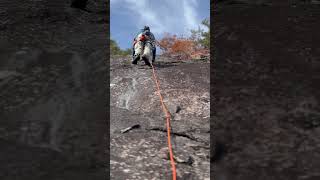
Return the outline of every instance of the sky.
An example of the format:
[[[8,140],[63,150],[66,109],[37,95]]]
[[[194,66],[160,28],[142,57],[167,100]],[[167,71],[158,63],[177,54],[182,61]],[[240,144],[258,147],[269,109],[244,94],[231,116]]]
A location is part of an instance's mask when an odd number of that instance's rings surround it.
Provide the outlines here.
[[[172,34],[188,36],[191,29],[198,29],[199,26],[206,30],[206,28],[201,25],[201,21],[206,18],[210,18],[210,0],[110,0],[110,24],[111,38],[117,42],[121,49],[130,48],[134,37],[144,25],[148,25],[151,31],[155,36],[156,39],[160,39],[166,32]]]

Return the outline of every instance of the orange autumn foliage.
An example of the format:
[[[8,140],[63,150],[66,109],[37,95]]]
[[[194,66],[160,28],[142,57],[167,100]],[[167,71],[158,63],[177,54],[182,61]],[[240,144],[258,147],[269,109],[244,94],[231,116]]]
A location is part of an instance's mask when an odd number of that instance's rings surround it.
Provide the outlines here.
[[[189,59],[194,57],[194,55],[198,55],[198,54],[203,52],[207,52],[197,46],[197,44],[194,40],[186,38],[181,37],[179,38],[175,35],[171,35],[167,33],[158,43],[158,44],[163,52],[163,55],[173,57],[180,59]]]

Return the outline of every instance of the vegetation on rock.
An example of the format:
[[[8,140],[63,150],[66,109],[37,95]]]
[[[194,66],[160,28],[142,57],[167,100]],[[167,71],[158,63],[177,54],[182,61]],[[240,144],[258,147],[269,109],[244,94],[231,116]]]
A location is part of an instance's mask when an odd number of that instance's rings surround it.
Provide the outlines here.
[[[191,36],[189,37],[177,37],[177,35],[166,33],[166,34],[163,38],[159,40],[159,45],[162,51],[163,51],[163,55],[174,57],[180,59],[199,59],[210,56],[209,55],[210,43],[210,24],[209,19],[204,19],[201,24],[209,29],[206,31],[199,26],[197,30],[191,30]]]
[[[131,54],[132,52],[133,51],[129,48],[125,50],[122,50],[119,46],[115,40],[111,39],[110,40],[110,54],[113,55],[117,55],[126,56]]]

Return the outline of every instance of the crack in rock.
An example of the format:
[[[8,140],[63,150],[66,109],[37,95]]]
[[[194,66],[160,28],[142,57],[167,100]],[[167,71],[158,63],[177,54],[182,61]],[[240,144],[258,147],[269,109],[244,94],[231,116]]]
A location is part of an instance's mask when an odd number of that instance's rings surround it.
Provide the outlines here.
[[[198,142],[202,142],[203,144],[203,141],[200,141],[200,140],[196,138],[191,135],[187,134],[183,132],[177,132],[171,131],[171,135],[172,134],[176,136],[184,137],[190,140]],[[156,127],[152,128],[146,129],[146,130],[157,131],[163,132],[167,132],[167,130],[165,128]]]

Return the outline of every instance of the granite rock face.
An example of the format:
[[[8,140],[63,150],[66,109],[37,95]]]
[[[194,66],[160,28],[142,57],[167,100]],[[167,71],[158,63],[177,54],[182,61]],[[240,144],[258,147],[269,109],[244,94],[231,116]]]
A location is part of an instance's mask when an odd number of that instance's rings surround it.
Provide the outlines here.
[[[160,102],[152,75],[152,70],[141,65],[134,66],[130,64],[130,57],[124,58],[119,58],[115,57],[111,59],[111,76],[110,80],[111,104],[111,116],[110,135],[111,157],[110,161],[111,165],[111,178],[130,179],[171,179],[171,168],[168,156],[165,115],[162,111]],[[172,116],[172,140],[174,152],[177,163],[177,174],[180,179],[210,179],[209,151],[210,145],[210,124],[209,117],[210,113],[209,74],[209,62],[205,61],[177,61],[159,56],[155,64],[156,72],[160,82],[161,90],[165,102]],[[134,129],[126,133],[121,134],[121,130],[137,124],[141,125],[139,129]]]

